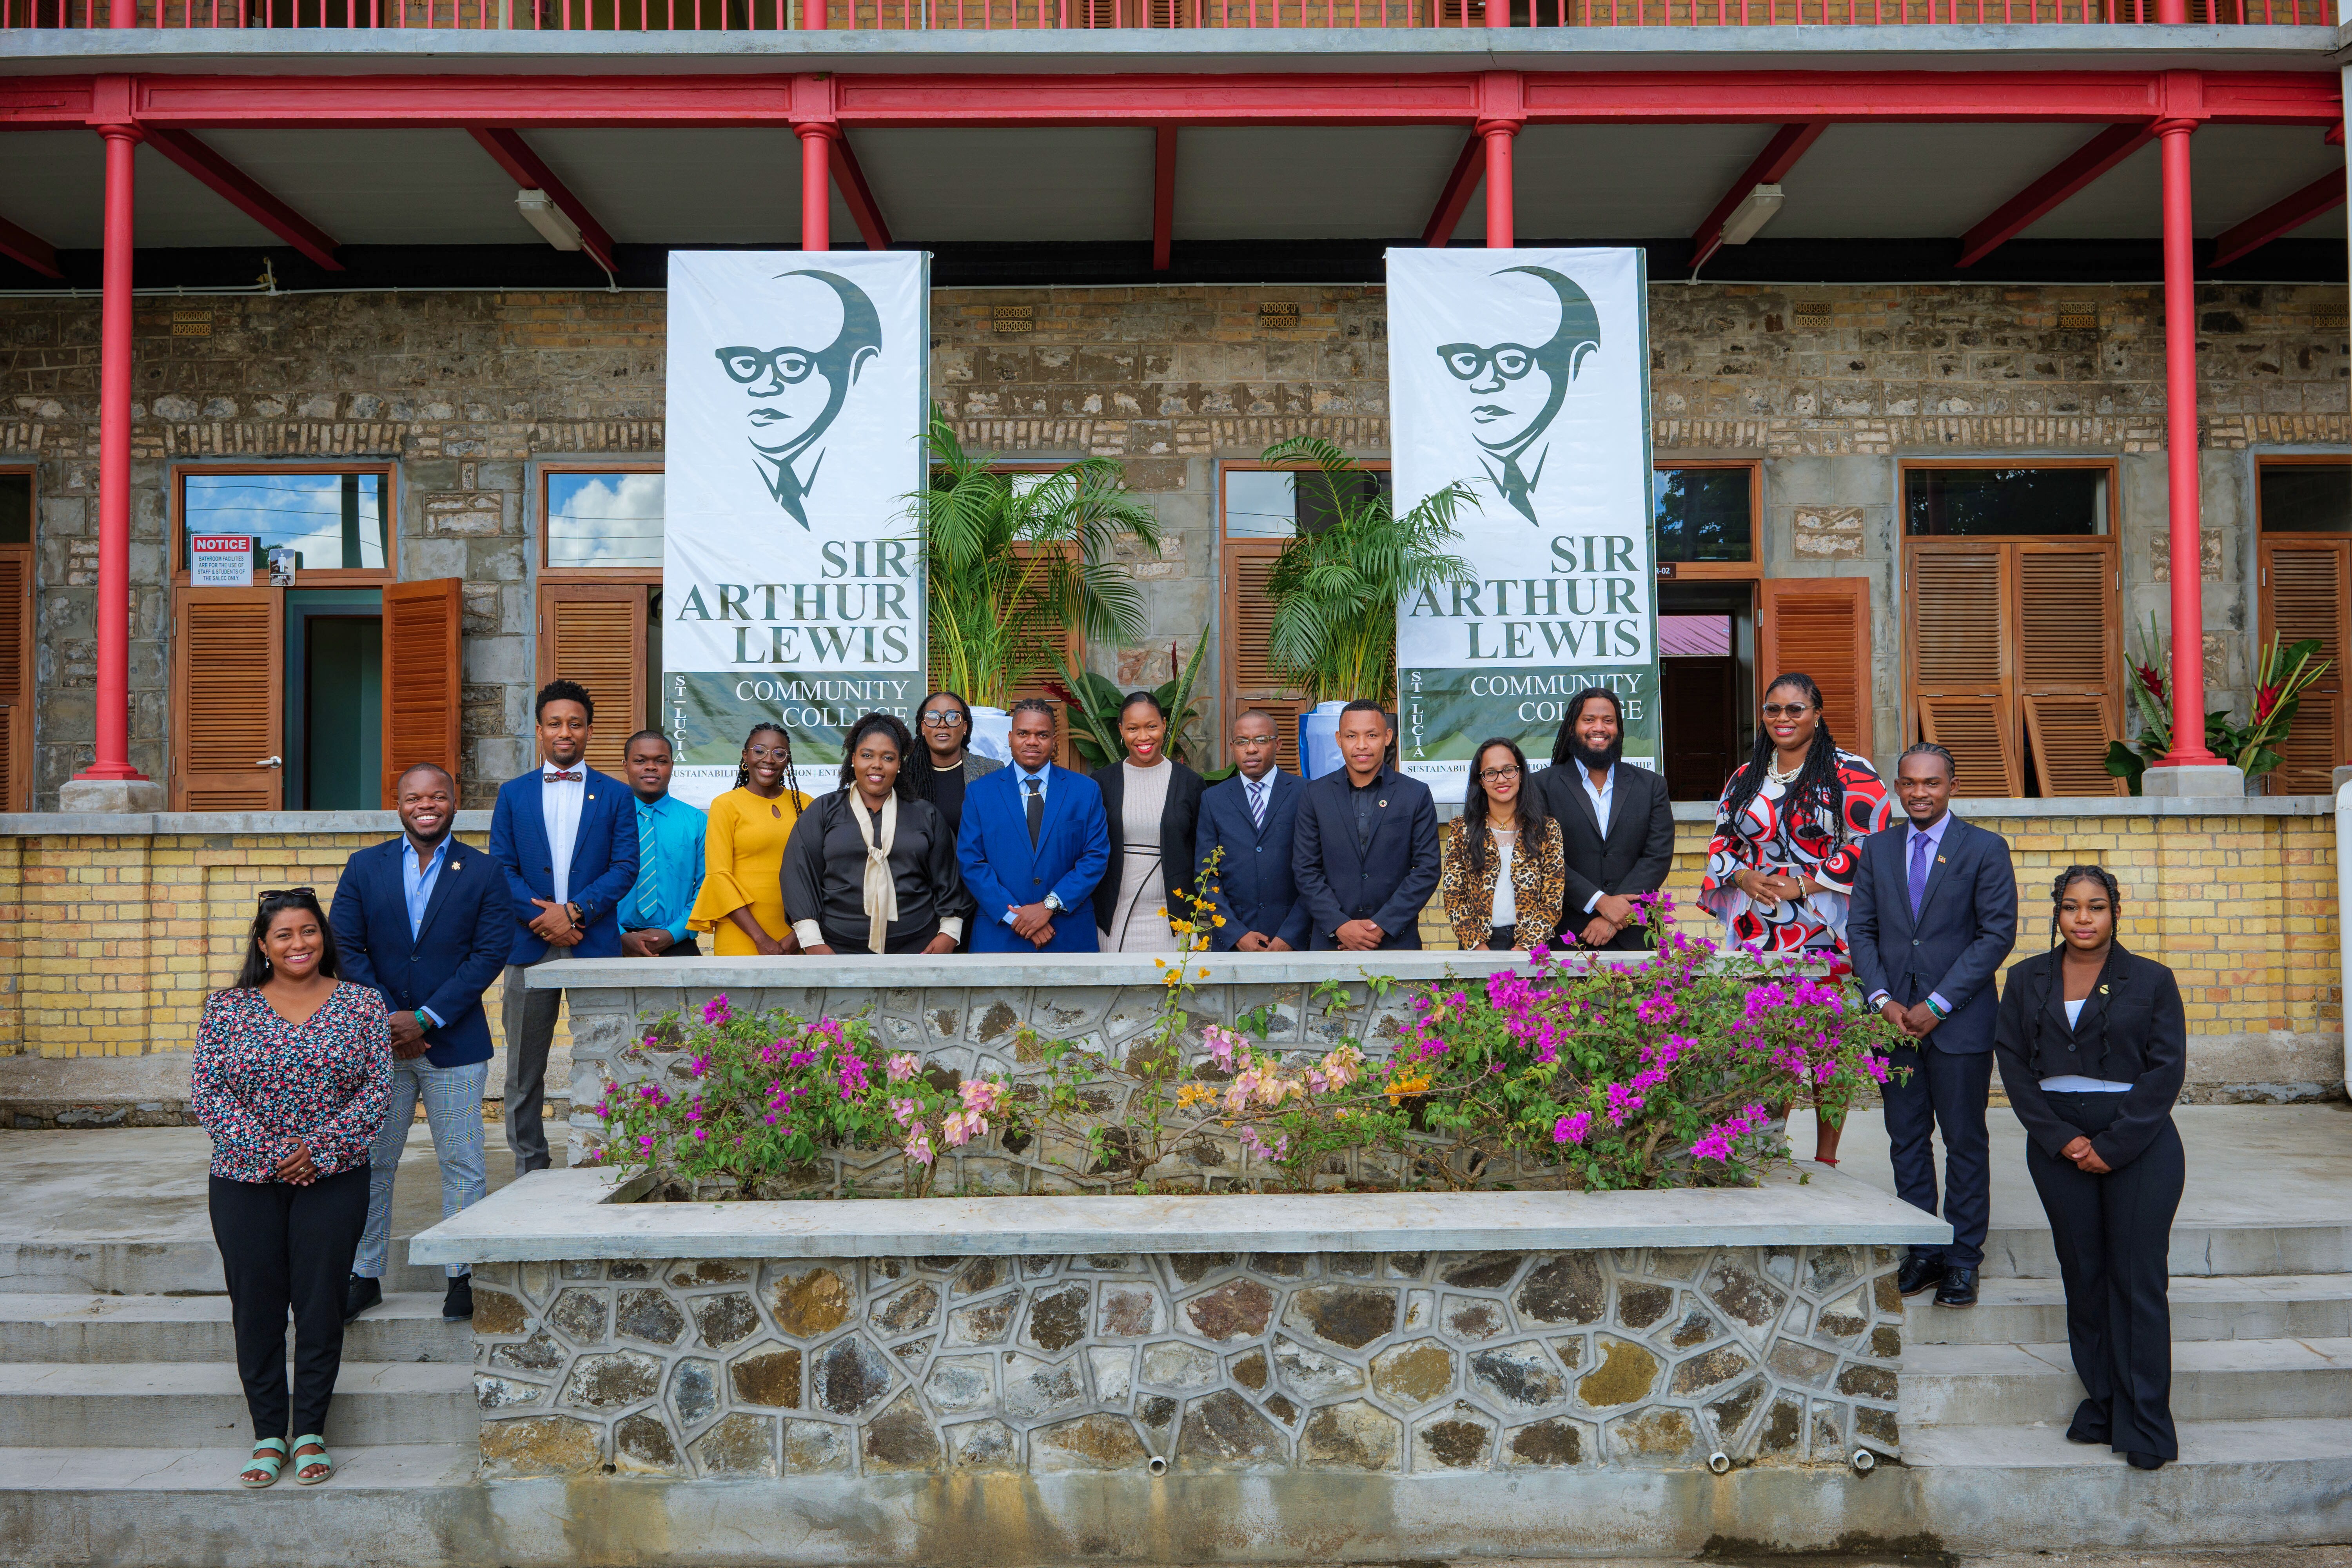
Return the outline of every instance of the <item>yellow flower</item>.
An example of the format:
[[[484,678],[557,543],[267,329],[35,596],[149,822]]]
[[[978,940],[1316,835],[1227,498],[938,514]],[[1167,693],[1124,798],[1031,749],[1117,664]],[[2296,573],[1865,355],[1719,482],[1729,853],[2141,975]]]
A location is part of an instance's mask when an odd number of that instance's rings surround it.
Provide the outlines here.
[[[1212,919],[1213,927],[1222,928],[1227,923],[1225,918],[1221,915],[1213,915]]]
[[[1400,1102],[1404,1098],[1424,1092],[1431,1087],[1432,1079],[1427,1074],[1404,1076],[1391,1080],[1384,1091],[1392,1105]]]
[[[1209,968],[1202,967],[1198,970],[1198,977],[1202,979],[1205,979],[1210,977],[1211,972]]]
[[[1202,1104],[1213,1102],[1216,1098],[1215,1092],[1203,1085],[1189,1083],[1179,1087],[1177,1100],[1180,1109],[1189,1109]]]

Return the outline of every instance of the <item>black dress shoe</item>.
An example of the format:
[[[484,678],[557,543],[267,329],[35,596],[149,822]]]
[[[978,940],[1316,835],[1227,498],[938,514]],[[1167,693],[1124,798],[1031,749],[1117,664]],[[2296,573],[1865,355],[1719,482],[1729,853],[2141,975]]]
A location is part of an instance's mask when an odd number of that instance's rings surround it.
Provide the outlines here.
[[[1897,1284],[1899,1294],[1908,1297],[1939,1284],[1945,1277],[1946,1269],[1941,1254],[1911,1253],[1906,1257],[1898,1272]]]
[[[2078,1406],[2064,1435],[2069,1442],[2105,1447],[2111,1445],[2111,1438],[2105,1413],[2093,1400],[2085,1399]]]
[[[2126,1455],[2127,1462],[2135,1468],[2146,1471],[2153,1471],[2160,1468],[2168,1462],[2165,1458],[2152,1454],[2138,1452],[2131,1452]]]
[[[448,1281],[442,1311],[442,1321],[451,1323],[469,1321],[474,1313],[469,1272],[454,1278]]]
[[[1955,1267],[1944,1269],[1942,1281],[1936,1293],[1935,1302],[1937,1307],[1958,1308],[1973,1307],[1978,1301],[1978,1271],[1975,1268]]]
[[[347,1323],[367,1310],[382,1303],[383,1294],[380,1279],[352,1274],[349,1279],[343,1318]]]

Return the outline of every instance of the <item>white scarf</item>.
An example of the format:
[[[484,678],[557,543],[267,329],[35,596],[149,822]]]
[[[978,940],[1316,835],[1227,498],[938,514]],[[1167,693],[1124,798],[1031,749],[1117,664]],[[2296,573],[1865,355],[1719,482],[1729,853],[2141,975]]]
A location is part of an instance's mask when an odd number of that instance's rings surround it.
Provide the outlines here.
[[[877,955],[887,952],[887,926],[898,919],[899,910],[894,878],[889,863],[898,818],[898,801],[895,790],[887,797],[880,815],[878,844],[871,816],[853,787],[850,802],[854,819],[867,847],[863,883],[863,906],[869,919],[868,947]]]

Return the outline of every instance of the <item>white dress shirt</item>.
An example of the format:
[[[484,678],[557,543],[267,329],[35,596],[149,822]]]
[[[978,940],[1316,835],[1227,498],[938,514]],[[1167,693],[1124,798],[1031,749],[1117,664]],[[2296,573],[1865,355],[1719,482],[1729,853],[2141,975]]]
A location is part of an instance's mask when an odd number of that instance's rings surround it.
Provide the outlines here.
[[[567,770],[560,770],[551,762],[542,765],[542,808],[544,827],[550,847],[553,882],[553,900],[559,906],[569,902],[569,869],[575,849],[585,792],[585,758]],[[552,776],[560,771],[567,771],[580,776],[559,783]]]
[[[1609,831],[1613,800],[1614,777],[1617,764],[1612,763],[1605,772],[1602,784],[1597,787],[1592,784],[1590,770],[1581,763],[1571,762],[1570,765],[1595,814],[1601,837],[1604,841]],[[1595,910],[1603,892],[1597,889],[1584,907],[1585,912],[1590,913]]]

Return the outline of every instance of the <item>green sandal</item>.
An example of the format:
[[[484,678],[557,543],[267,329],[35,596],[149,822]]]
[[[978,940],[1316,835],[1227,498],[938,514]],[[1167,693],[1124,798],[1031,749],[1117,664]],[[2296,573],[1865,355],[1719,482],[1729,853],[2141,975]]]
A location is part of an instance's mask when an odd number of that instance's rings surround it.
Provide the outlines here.
[[[296,1470],[294,1479],[299,1485],[308,1486],[320,1483],[331,1478],[335,1469],[335,1462],[328,1451],[321,1436],[311,1435],[296,1438],[293,1447],[293,1461]],[[324,1465],[324,1473],[313,1476],[303,1473],[315,1465]],[[302,1450],[315,1447],[318,1451],[315,1456],[305,1456]]]
[[[273,1437],[256,1441],[252,1457],[239,1471],[238,1479],[245,1488],[256,1489],[267,1488],[276,1482],[288,1458],[288,1449],[284,1439]],[[245,1472],[256,1470],[266,1471],[265,1479],[254,1479]],[[275,1448],[271,1454],[263,1451]]]

